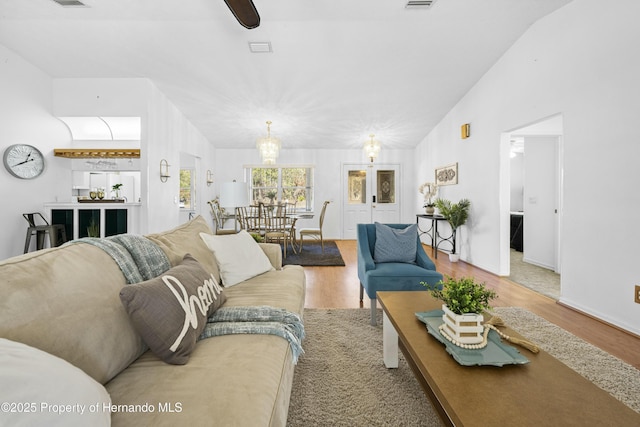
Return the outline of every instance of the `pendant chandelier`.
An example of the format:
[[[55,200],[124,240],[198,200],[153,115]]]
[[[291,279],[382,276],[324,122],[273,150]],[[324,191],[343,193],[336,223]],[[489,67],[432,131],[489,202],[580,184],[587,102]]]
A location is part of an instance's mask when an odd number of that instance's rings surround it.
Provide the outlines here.
[[[263,164],[275,164],[277,158],[279,154],[280,146],[281,148],[280,141],[276,138],[271,137],[270,132],[270,126],[272,123],[271,121],[267,121],[267,137],[258,139],[256,145],[259,151]]]
[[[370,140],[365,142],[363,147],[366,155],[370,160],[372,164],[377,157],[381,149],[381,145],[379,141],[374,140],[374,134],[369,134]]]

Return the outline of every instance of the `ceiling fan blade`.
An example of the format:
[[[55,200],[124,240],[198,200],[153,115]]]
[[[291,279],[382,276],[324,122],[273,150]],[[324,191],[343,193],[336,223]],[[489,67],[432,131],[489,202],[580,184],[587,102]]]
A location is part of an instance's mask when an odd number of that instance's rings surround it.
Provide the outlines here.
[[[260,23],[260,17],[254,5],[252,0],[225,0],[225,2],[240,24],[246,28],[251,29],[258,27]]]

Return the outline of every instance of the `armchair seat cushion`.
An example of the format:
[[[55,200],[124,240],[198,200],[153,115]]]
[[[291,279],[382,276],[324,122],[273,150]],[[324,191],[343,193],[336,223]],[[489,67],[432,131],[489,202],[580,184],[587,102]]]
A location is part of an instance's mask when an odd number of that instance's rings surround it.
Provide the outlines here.
[[[442,275],[435,271],[427,270],[415,264],[401,263],[377,263],[375,269],[369,270],[365,273],[365,281],[367,285],[365,288],[368,298],[376,299],[376,291],[404,291],[427,290],[420,282],[424,281],[430,284],[435,284],[441,280]]]

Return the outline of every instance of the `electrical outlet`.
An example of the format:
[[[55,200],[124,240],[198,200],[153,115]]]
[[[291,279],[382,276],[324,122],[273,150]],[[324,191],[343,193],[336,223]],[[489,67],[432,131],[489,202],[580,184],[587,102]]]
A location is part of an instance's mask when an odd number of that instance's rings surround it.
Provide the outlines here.
[[[640,285],[636,285],[635,288],[635,303],[636,303],[640,304]]]

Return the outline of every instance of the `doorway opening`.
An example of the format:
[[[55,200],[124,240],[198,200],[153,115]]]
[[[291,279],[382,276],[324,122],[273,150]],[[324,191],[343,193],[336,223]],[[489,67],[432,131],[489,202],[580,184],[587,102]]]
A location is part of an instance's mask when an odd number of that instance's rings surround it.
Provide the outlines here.
[[[509,174],[506,206],[502,207],[501,214],[508,218],[508,238],[501,241],[501,254],[509,254],[502,259],[506,262],[507,278],[526,287],[557,300],[561,295],[560,225],[562,198],[562,138],[563,130],[562,115],[559,114],[509,131],[505,133],[508,148],[503,152],[507,159]]]

